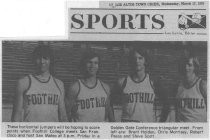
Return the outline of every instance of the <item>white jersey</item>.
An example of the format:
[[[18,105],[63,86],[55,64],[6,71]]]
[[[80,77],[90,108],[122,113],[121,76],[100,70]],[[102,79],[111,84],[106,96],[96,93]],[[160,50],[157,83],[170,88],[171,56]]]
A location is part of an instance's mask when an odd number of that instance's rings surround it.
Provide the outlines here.
[[[38,79],[31,75],[29,75],[29,78],[30,82],[28,90],[25,92],[24,97],[24,105],[23,103],[24,109],[24,114],[23,121],[28,122],[57,122],[59,121],[58,116],[58,108],[59,100],[61,93],[61,92],[57,84],[52,76],[50,76],[48,81],[46,82],[42,82],[38,80]]]
[[[207,115],[205,102],[200,90],[199,87],[201,79],[199,78],[195,83],[194,85],[189,88],[187,88],[181,83],[178,88],[178,92],[176,96],[176,121],[179,122],[206,122],[207,120]]]
[[[153,122],[154,120],[153,105],[155,97],[154,90],[151,84],[151,82],[148,74],[146,74],[145,78],[140,82],[136,82],[132,80],[130,76],[127,77],[127,82],[123,91],[125,98],[126,96],[126,101],[123,102],[122,118],[122,121],[139,122]]]
[[[87,87],[80,79],[79,81],[78,79],[80,88],[79,91],[77,98],[77,107],[78,109],[76,115],[76,121],[81,122],[104,122],[105,120],[105,108],[106,104],[107,94],[100,80],[97,80],[97,82],[95,86],[91,88]]]

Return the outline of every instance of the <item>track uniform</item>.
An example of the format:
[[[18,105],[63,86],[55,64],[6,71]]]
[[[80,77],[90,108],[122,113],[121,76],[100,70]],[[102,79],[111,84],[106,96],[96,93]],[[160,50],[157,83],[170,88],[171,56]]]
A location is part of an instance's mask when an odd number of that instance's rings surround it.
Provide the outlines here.
[[[87,87],[81,80],[78,80],[80,88],[79,91],[76,102],[77,104],[77,110],[76,115],[74,114],[72,115],[76,116],[76,120],[74,121],[83,122],[104,122],[105,120],[105,108],[106,104],[107,94],[100,80],[97,79],[97,82],[95,86],[91,88]]]
[[[30,82],[28,90],[24,93],[24,102],[23,106],[24,110],[24,114],[23,121],[28,122],[57,122],[59,121],[58,116],[58,108],[59,100],[61,93],[61,92],[56,82],[52,76],[50,76],[48,81],[44,82],[39,81],[37,78],[31,75],[28,76]]]
[[[154,121],[153,106],[155,95],[153,87],[152,87],[150,79],[148,74],[146,74],[144,79],[142,81],[138,82],[133,81],[129,75],[127,78],[127,82],[123,90],[125,101],[123,101],[122,112],[122,118],[121,118],[123,122],[152,122]]]
[[[202,93],[201,95],[200,86],[201,78],[199,78],[195,83],[194,85],[189,88],[186,88],[181,82],[178,88],[178,92],[176,96],[176,121],[179,122],[206,122],[207,120],[207,115],[205,102]]]

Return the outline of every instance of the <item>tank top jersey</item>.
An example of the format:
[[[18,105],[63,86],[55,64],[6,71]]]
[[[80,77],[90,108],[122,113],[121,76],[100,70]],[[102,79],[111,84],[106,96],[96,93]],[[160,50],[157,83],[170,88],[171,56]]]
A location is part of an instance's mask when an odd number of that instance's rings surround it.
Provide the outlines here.
[[[77,98],[77,108],[78,108],[76,116],[77,116],[76,121],[81,122],[104,122],[105,120],[105,108],[106,104],[107,94],[100,80],[97,79],[96,85],[94,87],[90,88],[85,85],[81,80],[78,80],[80,88]]]
[[[205,102],[200,90],[200,84],[201,78],[199,78],[192,87],[188,88],[186,88],[181,82],[178,88],[178,92],[176,96],[176,113],[177,113],[176,117],[176,121],[179,122],[206,122],[207,120],[207,115]]]
[[[127,78],[127,82],[123,91],[126,101],[124,101],[122,108],[122,121],[129,122],[153,122],[154,120],[153,105],[155,97],[154,90],[151,84],[151,82],[148,74],[146,74],[145,78],[141,82],[137,82],[139,83],[133,81],[129,75]]]
[[[46,82],[42,82],[38,80],[38,79],[31,75],[29,75],[30,84],[29,89],[25,92],[24,97],[24,112],[23,121],[28,122],[57,122],[59,121],[58,116],[58,108],[59,100],[61,93],[61,92],[57,84],[52,76],[50,76],[48,81]]]

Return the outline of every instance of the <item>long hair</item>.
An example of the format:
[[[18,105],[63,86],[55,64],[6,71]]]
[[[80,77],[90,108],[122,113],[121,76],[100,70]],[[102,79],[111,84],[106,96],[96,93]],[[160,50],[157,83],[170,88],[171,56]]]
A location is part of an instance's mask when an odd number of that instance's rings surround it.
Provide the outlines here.
[[[151,63],[147,52],[146,49],[141,48],[137,47],[134,48],[134,49],[130,51],[128,59],[128,64],[130,68],[130,72],[132,73],[134,69],[135,63],[135,61],[134,56],[136,52],[142,56],[144,57],[145,62],[144,64],[145,68],[145,72],[148,73],[150,72],[151,68]]]
[[[200,69],[200,65],[198,57],[191,53],[189,55],[184,57],[184,58],[180,60],[179,67],[179,71],[180,75],[185,75],[186,73],[186,66],[190,59],[192,59],[194,67],[194,72],[196,76],[199,76]]]
[[[36,47],[34,50],[32,54],[34,64],[36,60],[36,59],[41,58],[49,58],[50,60],[50,68],[49,70],[51,74],[54,74],[54,57],[52,49],[48,46],[44,45],[39,45],[41,46]]]
[[[79,68],[80,73],[84,76],[85,75],[86,75],[87,70],[86,65],[89,60],[96,57],[99,59],[99,66],[100,64],[100,56],[98,54],[91,50],[87,50],[87,52],[86,50],[82,57],[80,61]]]

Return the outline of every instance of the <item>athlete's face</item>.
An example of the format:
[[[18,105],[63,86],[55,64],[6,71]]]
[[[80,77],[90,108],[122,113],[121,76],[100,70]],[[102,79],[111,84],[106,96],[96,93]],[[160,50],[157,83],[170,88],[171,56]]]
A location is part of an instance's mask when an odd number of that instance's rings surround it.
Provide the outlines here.
[[[99,58],[97,57],[95,57],[91,59],[86,63],[86,67],[87,73],[89,76],[95,76],[97,73],[99,66]]]
[[[186,72],[186,76],[187,74],[188,76],[193,74],[194,72],[195,67],[194,66],[193,61],[192,57],[191,60],[190,58],[186,64],[186,70],[185,68]]]
[[[133,59],[134,63],[133,62],[135,70],[140,71],[145,69],[145,58],[137,52],[135,52],[134,55]]]
[[[49,71],[50,65],[50,58],[48,57],[40,57],[36,59],[36,63],[37,67],[40,72],[45,72]]]

